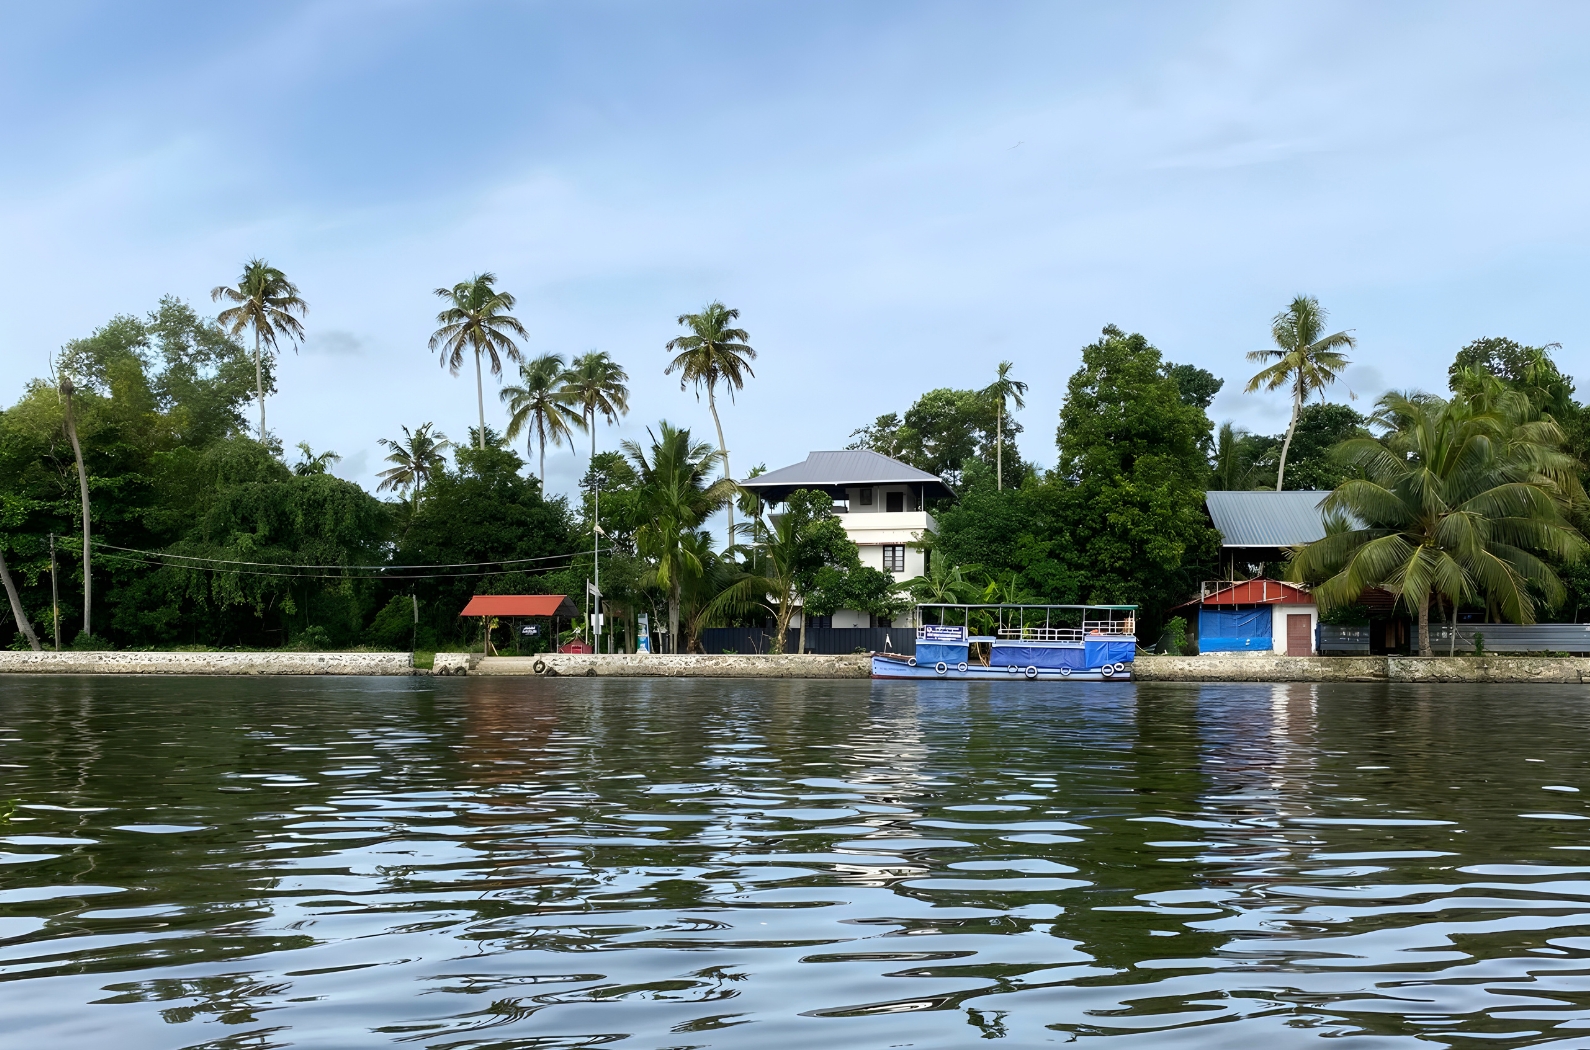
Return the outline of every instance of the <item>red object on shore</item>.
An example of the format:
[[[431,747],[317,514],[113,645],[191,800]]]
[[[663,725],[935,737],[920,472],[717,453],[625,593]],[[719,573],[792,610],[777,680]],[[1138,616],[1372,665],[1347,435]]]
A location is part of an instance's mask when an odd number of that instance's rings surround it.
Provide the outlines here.
[[[555,616],[573,618],[579,615],[578,610],[566,595],[474,595],[460,615],[465,616],[529,617],[534,616]]]
[[[592,654],[596,651],[589,644],[581,640],[576,639],[564,644],[558,648],[558,652],[566,654]]]

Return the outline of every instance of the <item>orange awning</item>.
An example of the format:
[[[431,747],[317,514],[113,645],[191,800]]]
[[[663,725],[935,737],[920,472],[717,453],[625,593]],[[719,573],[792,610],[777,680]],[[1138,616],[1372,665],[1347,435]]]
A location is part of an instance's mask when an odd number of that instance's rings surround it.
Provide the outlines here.
[[[474,595],[462,612],[461,616],[531,617],[545,616],[575,617],[579,615],[579,611],[566,595]]]

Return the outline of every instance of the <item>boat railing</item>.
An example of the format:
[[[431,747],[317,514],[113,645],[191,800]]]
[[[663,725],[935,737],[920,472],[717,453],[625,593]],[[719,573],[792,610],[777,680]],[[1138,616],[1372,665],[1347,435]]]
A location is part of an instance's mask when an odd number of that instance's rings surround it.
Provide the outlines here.
[[[1134,636],[1135,626],[1132,620],[1116,620],[1112,621],[1087,621],[1080,627],[1001,627],[997,633],[1000,638],[1041,641],[1084,641],[1088,635],[1123,636]]]

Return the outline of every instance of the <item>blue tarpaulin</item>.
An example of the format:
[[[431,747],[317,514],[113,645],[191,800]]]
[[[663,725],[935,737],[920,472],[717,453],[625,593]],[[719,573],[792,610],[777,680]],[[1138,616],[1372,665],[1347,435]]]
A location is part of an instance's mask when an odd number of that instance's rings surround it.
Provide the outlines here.
[[[933,665],[942,661],[952,667],[967,660],[968,648],[967,643],[953,644],[928,642],[919,640],[915,648],[915,657],[919,665]]]
[[[1272,651],[1272,609],[1269,605],[1242,607],[1206,606],[1200,607],[1199,618],[1198,649],[1203,652]]]
[[[1060,646],[1029,646],[996,644],[992,650],[990,664],[995,667],[1015,666],[1024,668],[1028,666],[1052,670],[1064,667],[1079,671],[1085,667],[1083,647],[1079,646],[1066,647]]]
[[[1108,664],[1121,663],[1132,663],[1135,653],[1135,641],[1090,637],[1085,640],[1085,653],[1086,667],[1091,671]]]

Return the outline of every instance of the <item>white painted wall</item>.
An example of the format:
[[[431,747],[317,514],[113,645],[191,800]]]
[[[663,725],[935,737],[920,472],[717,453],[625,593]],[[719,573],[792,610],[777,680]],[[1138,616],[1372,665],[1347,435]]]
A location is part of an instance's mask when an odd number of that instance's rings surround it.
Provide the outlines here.
[[[1285,655],[1287,651],[1287,616],[1307,614],[1310,618],[1310,650],[1309,655],[1313,655],[1318,621],[1318,608],[1314,605],[1275,604],[1271,606],[1272,612],[1272,651],[1277,655]]]

